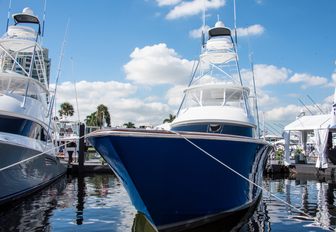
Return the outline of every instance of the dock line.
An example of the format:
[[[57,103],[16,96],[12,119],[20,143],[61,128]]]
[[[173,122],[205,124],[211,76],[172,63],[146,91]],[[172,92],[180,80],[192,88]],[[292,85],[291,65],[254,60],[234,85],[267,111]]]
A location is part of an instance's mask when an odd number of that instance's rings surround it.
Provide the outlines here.
[[[52,148],[52,149],[47,150],[41,153],[39,153],[33,156],[26,159],[24,159],[20,161],[7,166],[2,168],[0,168],[0,172],[15,166],[19,164],[23,163],[36,158],[50,151],[58,149],[62,146],[66,145],[72,142],[70,141],[66,143]],[[85,135],[83,136],[78,138],[81,139],[87,136]]]

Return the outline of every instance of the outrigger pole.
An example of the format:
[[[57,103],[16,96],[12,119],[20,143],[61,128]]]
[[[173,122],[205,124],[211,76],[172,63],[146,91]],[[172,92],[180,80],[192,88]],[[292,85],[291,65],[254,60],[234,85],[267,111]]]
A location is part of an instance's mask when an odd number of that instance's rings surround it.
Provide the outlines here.
[[[46,10],[47,0],[44,0],[44,6],[43,15],[42,28],[41,37],[45,36],[44,35],[44,31],[46,18]]]
[[[234,23],[235,37],[235,42],[237,46],[237,33],[236,18],[236,0],[234,0],[233,4],[234,2]]]
[[[9,2],[8,15],[7,19],[6,32],[8,31],[10,17],[11,11],[11,0]]]
[[[61,48],[60,56],[58,66],[56,77],[55,84],[54,96],[52,97],[51,102],[50,104],[48,113],[49,119],[48,133],[49,135],[50,124],[51,126],[52,112],[53,108],[56,97],[57,92],[57,88],[60,74],[61,70],[62,63],[64,54],[64,49],[66,42],[70,20],[68,20],[67,24],[63,41]]]

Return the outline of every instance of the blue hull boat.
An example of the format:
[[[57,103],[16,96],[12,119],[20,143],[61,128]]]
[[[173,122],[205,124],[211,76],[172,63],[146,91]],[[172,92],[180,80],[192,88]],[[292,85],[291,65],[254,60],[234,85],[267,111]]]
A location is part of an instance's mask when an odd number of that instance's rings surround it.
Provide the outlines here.
[[[204,46],[199,60],[193,73],[193,77],[187,89],[176,117],[171,124],[160,126],[155,130],[114,129],[97,131],[90,134],[88,138],[95,148],[105,159],[124,185],[133,203],[138,211],[145,215],[150,222],[160,231],[177,231],[182,229],[195,227],[224,218],[231,220],[244,218],[245,213],[258,204],[261,194],[262,177],[266,159],[272,148],[269,144],[259,138],[256,121],[253,111],[250,106],[250,100],[256,104],[256,94],[250,96],[250,89],[244,85],[240,74],[235,45],[231,36],[231,31],[218,21],[215,27],[209,30],[207,42]]]
[[[136,209],[143,214],[160,230],[167,228],[175,228],[187,224],[201,224],[211,219],[241,211],[252,206],[260,196],[261,190],[204,153],[190,142],[205,150],[216,158],[253,182],[260,185],[267,155],[270,149],[269,145],[247,137],[214,134],[183,132],[178,133],[163,131],[129,130],[114,130],[97,132],[89,137],[90,142],[105,159],[124,185]]]

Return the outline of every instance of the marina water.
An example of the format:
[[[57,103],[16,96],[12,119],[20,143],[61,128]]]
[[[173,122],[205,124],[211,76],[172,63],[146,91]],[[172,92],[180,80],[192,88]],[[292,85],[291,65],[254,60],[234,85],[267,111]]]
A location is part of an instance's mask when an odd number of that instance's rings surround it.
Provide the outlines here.
[[[22,201],[14,203],[0,210],[0,231],[116,231],[125,232],[129,231],[146,232],[155,231],[142,215],[138,214],[132,205],[124,188],[113,174],[94,174],[96,175],[78,177],[74,176],[65,176],[50,186]],[[336,228],[336,183],[333,179],[305,177],[281,177],[277,178],[265,177],[263,185],[267,190],[310,215],[330,228]],[[252,216],[238,231],[327,231],[327,227],[323,228],[314,223],[313,219],[307,217],[275,199],[267,193],[263,193],[263,197],[258,207],[254,212]],[[214,225],[210,231],[225,231],[225,225]]]

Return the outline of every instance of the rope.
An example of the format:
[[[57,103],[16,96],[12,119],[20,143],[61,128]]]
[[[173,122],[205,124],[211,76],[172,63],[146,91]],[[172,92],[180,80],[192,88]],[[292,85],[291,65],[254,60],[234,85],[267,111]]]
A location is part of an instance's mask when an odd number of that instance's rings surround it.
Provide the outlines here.
[[[239,176],[243,179],[260,189],[284,204],[296,210],[306,216],[310,219],[314,220],[317,225],[325,229],[326,228],[332,231],[336,231],[336,229],[335,229],[328,225],[325,225],[316,218],[306,213],[300,209],[282,199],[269,191],[263,187],[255,183],[241,174],[212,155],[200,147],[184,136],[179,133],[175,131],[170,131],[181,137],[208,156],[209,157],[222,165],[226,168],[228,169]]]
[[[55,150],[59,148],[72,142],[73,141],[70,141],[66,143],[58,146],[56,146],[50,149],[43,152],[37,154],[26,159],[24,159],[20,161],[7,166],[0,169],[0,172],[15,166],[19,164],[23,163],[36,158],[42,155],[47,153],[47,152]],[[87,136],[85,135],[80,137],[79,136],[78,140],[83,138]]]

